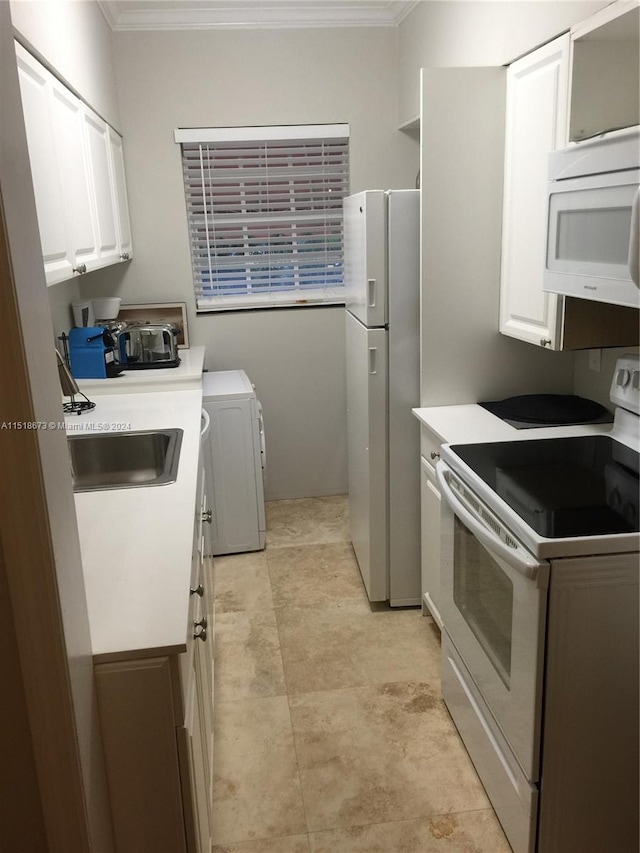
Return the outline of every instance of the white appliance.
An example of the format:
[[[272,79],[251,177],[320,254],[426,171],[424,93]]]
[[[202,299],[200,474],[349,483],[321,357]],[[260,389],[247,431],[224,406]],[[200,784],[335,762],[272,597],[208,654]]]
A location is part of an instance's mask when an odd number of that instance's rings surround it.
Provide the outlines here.
[[[442,576],[442,692],[447,705],[515,853],[622,853],[638,849],[639,579],[639,464],[640,359],[636,354],[619,359],[611,389],[611,401],[617,405],[613,426],[575,428],[577,434],[552,438],[444,446],[436,470],[443,500]]]
[[[419,190],[368,191],[347,197],[344,201],[348,431],[348,478],[351,540],[370,601],[388,601],[393,606],[420,604],[420,518],[419,425],[410,412],[419,399],[419,292]]]
[[[208,432],[203,437],[203,448],[206,479],[211,497],[211,554],[218,555],[264,549],[266,533],[264,495],[264,480],[266,473],[266,452],[262,408],[252,384],[243,370],[225,371],[203,373],[203,408],[209,419]]]
[[[631,307],[640,307],[639,246],[640,233],[639,192],[640,160],[640,132],[638,127],[611,133],[549,154],[547,253],[543,289],[560,294]]]

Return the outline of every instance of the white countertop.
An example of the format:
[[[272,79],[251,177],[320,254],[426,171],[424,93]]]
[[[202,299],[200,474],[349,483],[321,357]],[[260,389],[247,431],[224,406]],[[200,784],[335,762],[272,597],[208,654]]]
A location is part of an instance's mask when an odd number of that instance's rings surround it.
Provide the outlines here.
[[[571,436],[596,433],[601,434],[611,431],[613,423],[605,423],[517,429],[477,404],[448,406],[415,408],[411,410],[418,420],[436,434],[442,443],[448,444],[522,440],[529,440],[554,437]]]
[[[134,370],[125,370],[116,377],[101,379],[78,379],[77,382],[81,392],[91,399],[95,396],[105,394],[113,395],[153,390],[170,390],[178,388],[199,388],[205,359],[205,346],[196,346],[179,350],[180,363],[177,367]]]
[[[80,431],[115,431],[124,424],[127,431],[173,427],[184,430],[176,482],[168,485],[76,493],[75,500],[93,653],[100,660],[137,654],[161,654],[184,651],[187,637],[190,582],[200,435],[201,391],[200,387],[185,390],[99,395],[95,410],[81,416],[66,416],[67,434],[76,434]]]

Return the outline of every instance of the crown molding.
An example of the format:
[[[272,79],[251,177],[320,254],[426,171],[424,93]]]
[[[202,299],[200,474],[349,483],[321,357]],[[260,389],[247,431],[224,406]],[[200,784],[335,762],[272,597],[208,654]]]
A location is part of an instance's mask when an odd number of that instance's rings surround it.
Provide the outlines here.
[[[117,22],[113,9],[113,3],[105,2],[105,0],[96,0],[97,5],[106,21],[112,31],[114,30]]]
[[[397,27],[417,4],[420,0],[308,0],[197,0],[178,0],[174,2],[154,2],[150,0],[96,0],[111,30],[116,31],[237,29],[339,27]]]

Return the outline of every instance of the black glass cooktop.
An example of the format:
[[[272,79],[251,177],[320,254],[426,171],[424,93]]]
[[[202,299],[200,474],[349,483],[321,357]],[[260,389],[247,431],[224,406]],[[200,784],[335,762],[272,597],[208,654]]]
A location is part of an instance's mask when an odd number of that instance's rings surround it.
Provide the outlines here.
[[[575,437],[452,446],[452,450],[529,525],[541,536],[553,538],[639,532],[639,503],[638,452],[606,436],[581,436]]]

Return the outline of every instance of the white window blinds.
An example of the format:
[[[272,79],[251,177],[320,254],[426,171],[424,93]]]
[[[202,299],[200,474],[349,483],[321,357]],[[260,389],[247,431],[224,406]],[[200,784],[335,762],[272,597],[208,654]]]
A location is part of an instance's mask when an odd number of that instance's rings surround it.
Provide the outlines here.
[[[176,130],[175,137],[181,146],[195,294],[198,310],[251,308],[278,305],[343,302],[343,199],[349,192],[348,125],[294,127],[204,129]]]

